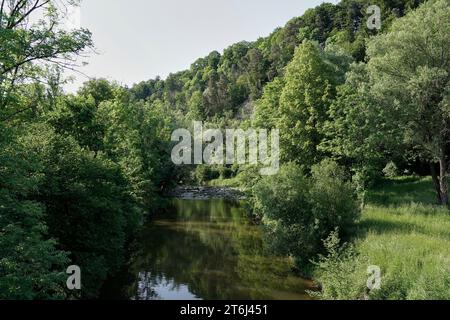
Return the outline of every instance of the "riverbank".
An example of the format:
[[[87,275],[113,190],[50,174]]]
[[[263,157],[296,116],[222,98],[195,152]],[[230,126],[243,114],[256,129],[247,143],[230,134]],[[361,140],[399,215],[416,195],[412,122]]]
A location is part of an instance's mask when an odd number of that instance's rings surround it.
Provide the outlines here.
[[[167,196],[174,198],[185,200],[206,200],[215,199],[238,200],[245,200],[246,198],[245,194],[235,188],[223,186],[222,187],[210,186],[178,186],[168,192]]]
[[[351,257],[332,262],[333,268],[318,271],[318,280],[323,286],[324,299],[359,299],[365,296],[367,278],[368,266],[378,266],[381,271],[380,289],[371,291],[370,299],[398,299],[402,300],[413,299],[450,299],[450,215],[448,209],[435,205],[435,196],[431,179],[405,177],[386,181],[369,191],[368,202],[358,226],[358,235]],[[342,273],[348,274],[344,279]]]

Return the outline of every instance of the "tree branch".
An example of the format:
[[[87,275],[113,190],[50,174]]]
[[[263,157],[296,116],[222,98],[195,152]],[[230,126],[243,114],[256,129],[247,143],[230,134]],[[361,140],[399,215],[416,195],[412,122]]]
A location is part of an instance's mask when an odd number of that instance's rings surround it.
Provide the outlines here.
[[[0,119],[0,122],[6,122],[11,120],[18,115],[33,108],[35,106],[35,102],[33,102],[27,107],[23,109],[18,110],[4,118]]]
[[[3,21],[4,7],[6,0],[2,0],[0,8],[0,28],[2,28]]]
[[[48,4],[51,0],[45,0],[44,2],[40,3],[38,3],[42,0],[36,0],[33,6],[26,12],[16,21],[10,24],[8,24],[7,28],[12,29],[19,25],[22,22],[36,10]]]

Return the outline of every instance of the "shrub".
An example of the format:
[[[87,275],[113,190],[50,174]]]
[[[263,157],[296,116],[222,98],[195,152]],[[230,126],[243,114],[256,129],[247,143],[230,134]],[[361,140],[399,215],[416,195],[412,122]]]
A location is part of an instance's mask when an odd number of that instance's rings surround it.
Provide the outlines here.
[[[259,169],[257,166],[247,165],[243,165],[239,167],[238,175],[237,175],[236,179],[238,183],[239,187],[245,190],[251,190],[258,182],[261,178],[260,171],[259,173]]]
[[[356,252],[354,246],[341,245],[337,229],[323,242],[327,253],[326,255],[320,255],[318,260],[314,262],[314,280],[320,287],[320,291],[309,292],[312,297],[328,300],[351,300],[363,298],[366,290],[365,286],[367,278],[365,270],[360,267],[367,264],[360,262],[364,259]]]
[[[325,160],[319,165],[312,167],[312,178],[307,178],[299,167],[293,164],[289,164],[282,167],[278,175],[266,177],[256,184],[253,190],[255,213],[262,216],[267,232],[268,242],[273,250],[281,254],[292,255],[295,259],[298,267],[306,274],[310,274],[311,261],[317,254],[324,253],[325,249],[322,240],[328,237],[336,228],[340,229],[344,239],[351,236],[355,222],[360,212],[358,204],[355,198],[352,186],[345,178],[344,171],[335,163],[329,160]]]
[[[318,225],[317,230],[320,236],[320,241],[328,237],[332,231],[339,227],[341,239],[346,241],[353,235],[355,223],[360,215],[360,208],[356,199],[356,193],[354,188],[350,181],[346,177],[344,169],[331,160],[326,159],[319,164],[312,167],[312,179],[313,183],[310,192],[310,200],[312,203],[314,217]]]
[[[197,184],[202,185],[206,184],[206,182],[214,179],[218,179],[220,177],[220,173],[210,166],[206,165],[197,165],[193,173],[193,179]]]

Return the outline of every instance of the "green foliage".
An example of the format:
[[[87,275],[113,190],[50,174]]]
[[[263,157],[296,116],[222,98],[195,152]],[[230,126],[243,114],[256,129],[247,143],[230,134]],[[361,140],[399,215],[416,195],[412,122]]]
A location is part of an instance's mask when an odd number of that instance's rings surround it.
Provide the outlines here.
[[[324,125],[324,133],[327,139],[321,143],[320,149],[331,153],[337,157],[353,163],[355,167],[377,167],[381,170],[387,159],[401,158],[405,162],[406,156],[418,159],[431,166],[440,161],[442,171],[435,175],[435,181],[445,181],[448,149],[449,138],[447,134],[448,120],[448,66],[450,60],[444,53],[450,45],[447,35],[450,31],[449,19],[450,15],[448,1],[429,1],[418,9],[393,22],[389,32],[373,37],[368,44],[368,64],[353,65],[346,77],[346,83],[338,89],[338,94],[329,111],[330,120]],[[440,202],[446,203],[447,185],[436,185]]]
[[[393,150],[393,145],[398,146],[398,137],[397,133],[398,127],[388,126],[389,124],[384,125],[385,131],[378,130],[380,126],[379,121],[380,118],[389,116],[387,109],[376,103],[374,98],[369,89],[371,83],[365,64],[354,64],[346,76],[346,83],[338,87],[337,96],[328,110],[329,118],[325,123],[323,128],[323,132],[326,138],[321,142],[320,149],[326,152],[332,153],[335,157],[353,162],[357,166],[369,166],[374,165],[386,156],[386,149]]]
[[[284,86],[284,78],[275,78],[272,82],[268,83],[264,88],[264,92],[261,98],[255,102],[255,108],[253,116],[253,124],[257,127],[270,129],[275,128],[279,122],[280,112],[280,100],[281,96]]]
[[[11,0],[2,2],[0,14],[0,202],[0,299],[53,299],[65,297],[65,271],[70,262],[69,253],[62,248],[48,221],[49,210],[40,200],[38,195],[45,180],[45,165],[40,157],[40,151],[34,147],[24,133],[27,127],[40,116],[44,108],[54,107],[55,95],[58,91],[60,69],[69,66],[72,61],[92,45],[90,32],[82,29],[78,30],[64,31],[59,27],[63,20],[62,13],[56,5],[65,5],[69,2],[75,4],[73,0],[60,2],[52,1]],[[35,140],[45,141],[45,136],[36,131]],[[48,82],[47,86],[40,84]]]
[[[26,101],[29,97],[26,84],[47,78],[49,73],[52,73],[52,66],[65,67],[71,67],[70,62],[87,49],[92,46],[91,33],[84,29],[65,31],[58,27],[63,23],[63,12],[58,8],[69,3],[75,4],[74,0],[64,0],[60,2],[53,0],[10,0],[12,1],[2,1],[0,16],[0,119],[9,119],[22,112],[31,109],[37,101]]]
[[[208,181],[212,180],[217,179],[220,177],[220,172],[211,167],[207,165],[197,165],[193,173],[193,178],[194,182],[200,185],[204,185]]]
[[[345,181],[344,172],[333,161],[325,160],[319,165],[313,167],[311,179],[306,177],[298,166],[291,164],[282,167],[278,175],[264,178],[253,188],[255,214],[263,215],[263,220],[268,231],[269,242],[275,250],[284,254],[291,255],[296,259],[298,267],[305,273],[310,272],[310,260],[324,251],[322,240],[328,237],[331,232],[339,227],[345,240],[352,235],[352,230],[359,215],[359,208],[354,198],[351,184]]]
[[[325,159],[320,163],[312,167],[312,175],[311,179],[313,183],[310,193],[310,199],[314,204],[316,220],[318,220],[318,224],[319,228],[325,230],[322,239],[329,234],[328,230],[339,228],[340,235],[344,241],[351,237],[353,234],[352,226],[359,217],[360,212],[357,201],[355,201],[355,192],[352,184],[349,180],[343,167],[341,167],[335,162],[329,159]]]
[[[189,110],[186,116],[186,118],[190,119],[193,121],[201,121],[205,120],[204,117],[205,114],[203,108],[203,97],[201,92],[199,91],[195,91],[192,95],[188,103],[188,110]]]
[[[192,64],[191,69],[172,74],[165,80],[158,78],[137,84],[130,89],[134,99],[152,101],[161,100],[173,110],[180,111],[199,120],[210,118],[230,112],[235,116],[239,115],[242,108],[250,102],[258,100],[263,93],[265,85],[277,78],[284,78],[286,66],[292,62],[296,49],[304,40],[312,40],[324,47],[338,49],[358,61],[364,61],[365,55],[366,40],[375,33],[367,30],[366,22],[368,17],[365,11],[369,5],[377,4],[381,6],[383,19],[383,30],[387,29],[395,18],[402,16],[419,5],[423,0],[399,1],[389,1],[347,0],[336,5],[325,3],[307,11],[303,16],[294,18],[283,27],[277,29],[267,37],[261,38],[254,42],[243,41],[232,45],[224,50],[222,54],[216,51],[211,52],[208,56],[199,59]]]
[[[293,60],[287,67],[284,86],[280,100],[280,113],[278,125],[281,131],[280,138],[282,157],[285,161],[293,161],[308,166],[318,163],[323,156],[318,152],[317,148],[322,139],[321,128],[327,119],[327,112],[335,94],[335,87],[337,83],[337,75],[336,68],[326,56],[324,52],[314,42],[306,41],[297,49]]]
[[[13,162],[17,167],[17,178],[8,175],[2,182],[2,198],[7,215],[2,216],[2,247],[4,274],[1,291],[5,298],[64,298],[65,270],[70,263],[81,267],[83,275],[82,298],[96,298],[104,280],[118,270],[124,262],[126,247],[136,230],[144,212],[156,210],[164,204],[160,199],[160,191],[172,176],[168,146],[171,121],[161,104],[140,102],[130,104],[126,90],[102,80],[88,81],[76,96],[57,96],[52,111],[42,110],[39,121],[31,119],[24,130],[21,126],[20,144],[11,142],[11,137],[5,135],[4,140],[10,153],[0,158],[2,167],[9,168]],[[18,165],[18,160],[26,157],[33,159],[28,162],[24,160]],[[12,185],[3,190],[3,181]],[[23,183],[18,178],[24,174]],[[24,182],[30,183],[25,189]]]
[[[94,297],[98,294],[98,290],[106,276],[120,267],[124,257],[124,246],[131,231],[135,230],[140,218],[135,203],[130,195],[129,187],[118,165],[113,163],[102,154],[98,154],[81,148],[73,137],[57,135],[51,129],[44,126],[33,126],[23,140],[29,150],[34,150],[36,158],[42,162],[42,168],[37,172],[42,177],[35,198],[46,207],[46,220],[48,224],[50,234],[57,238],[62,249],[71,252],[71,260],[83,270],[83,297]]]
[[[168,184],[172,175],[171,170],[169,142],[173,119],[166,113],[165,106],[158,101],[152,103],[141,101],[130,101],[129,93],[123,89],[102,79],[86,82],[77,95],[61,98],[55,109],[46,116],[58,133],[74,137],[81,146],[90,150],[97,154],[102,151],[107,158],[120,165],[122,171],[131,187],[130,193],[143,208],[158,208],[159,194],[160,190]]]
[[[315,273],[317,282],[323,287],[319,297],[326,299],[371,299],[402,300],[406,299],[417,300],[442,299],[446,300],[450,298],[449,284],[450,230],[450,219],[447,209],[429,204],[434,202],[433,190],[429,179],[405,178],[386,182],[370,190],[369,195],[369,203],[362,216],[359,226],[359,237],[352,246],[335,251],[331,251],[327,256],[320,259]],[[371,265],[379,266],[381,270],[381,289],[369,291],[365,285],[368,279],[367,268]],[[379,201],[382,194],[387,196],[383,201]]]
[[[0,299],[52,299],[64,297],[65,270],[69,261],[66,253],[57,249],[57,241],[49,238],[47,224],[45,218],[46,214],[45,207],[40,203],[33,200],[32,195],[37,190],[42,178],[38,173],[41,165],[36,158],[36,154],[30,150],[18,140],[14,133],[0,125],[0,256]]]
[[[320,291],[309,292],[311,296],[317,298],[325,300],[348,300],[363,299],[366,291],[365,286],[365,282],[368,277],[364,269],[359,267],[363,264],[359,255],[355,251],[354,247],[342,244],[339,238],[338,229],[330,234],[328,238],[324,240],[324,246],[326,251],[326,255],[320,255],[317,261],[314,261],[314,278],[316,283],[320,284]]]
[[[157,210],[160,205],[160,196],[161,190],[169,186],[174,175],[170,154],[170,134],[172,130],[172,120],[169,115],[165,114],[164,106],[158,103],[151,104],[142,102],[130,103],[117,100],[101,104],[98,114],[99,121],[106,127],[104,138],[105,151],[109,158],[119,164],[132,189],[132,194],[147,212],[151,208]]]
[[[246,191],[251,191],[252,187],[256,185],[258,181],[262,178],[259,171],[259,168],[255,166],[247,165],[249,166],[240,166],[236,177],[237,183],[240,188]]]
[[[394,122],[393,126],[397,126],[401,128],[405,141],[411,145],[421,159],[428,161],[436,161],[440,159],[443,146],[448,145],[448,138],[445,134],[449,116],[447,111],[449,107],[448,95],[450,58],[446,53],[450,45],[448,35],[450,31],[450,8],[447,0],[430,1],[405,17],[394,22],[389,33],[376,37],[369,42],[368,51],[369,58],[368,71],[374,82],[373,91],[376,96],[383,106],[387,108],[386,117],[378,117],[378,123],[385,123]]]

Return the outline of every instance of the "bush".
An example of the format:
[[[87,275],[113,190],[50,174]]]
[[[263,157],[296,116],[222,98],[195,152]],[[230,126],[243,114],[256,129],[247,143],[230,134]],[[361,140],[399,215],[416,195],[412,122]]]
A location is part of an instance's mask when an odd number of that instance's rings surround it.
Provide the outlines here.
[[[317,254],[324,253],[325,249],[322,240],[327,238],[336,228],[340,229],[344,240],[349,238],[353,233],[353,228],[360,212],[351,183],[347,182],[345,178],[344,170],[335,163],[329,160],[325,160],[320,164],[313,167],[311,178],[307,178],[299,167],[293,164],[289,164],[282,167],[278,175],[266,177],[256,184],[253,190],[255,214],[262,215],[270,245],[277,253],[293,256],[302,272],[309,275],[311,270],[310,260],[315,258]]]
[[[356,198],[356,193],[353,185],[346,176],[344,169],[331,160],[327,159],[312,167],[312,179],[313,183],[310,191],[310,195],[314,211],[313,213],[318,224],[318,230],[320,233],[321,241],[329,236],[331,232],[338,228],[343,241],[347,241],[354,233],[354,227],[356,222],[360,215],[360,207]]]
[[[203,185],[207,182],[211,180],[218,179],[220,176],[220,172],[215,170],[212,166],[206,165],[197,165],[194,171],[193,172],[193,178],[192,180],[199,185]]]
[[[261,178],[261,176],[259,171],[260,169],[256,166],[249,165],[246,165],[239,167],[239,172],[236,178],[238,182],[239,187],[243,189],[244,190],[251,190],[253,186],[255,186],[257,183]]]
[[[312,297],[328,300],[349,300],[360,299],[365,297],[367,275],[362,267],[368,263],[361,263],[362,257],[358,254],[353,246],[341,245],[338,233],[336,229],[324,242],[324,246],[327,252],[327,255],[320,255],[318,260],[314,264],[314,280],[320,287],[320,291],[309,292]]]

